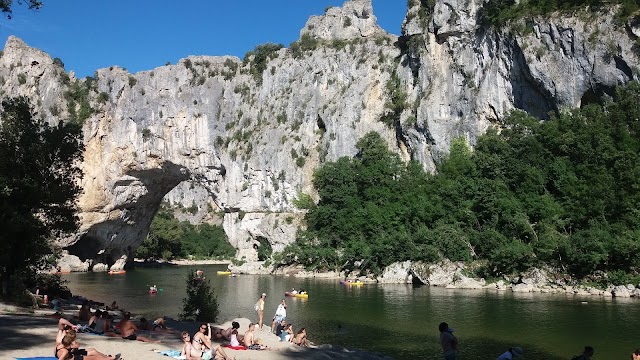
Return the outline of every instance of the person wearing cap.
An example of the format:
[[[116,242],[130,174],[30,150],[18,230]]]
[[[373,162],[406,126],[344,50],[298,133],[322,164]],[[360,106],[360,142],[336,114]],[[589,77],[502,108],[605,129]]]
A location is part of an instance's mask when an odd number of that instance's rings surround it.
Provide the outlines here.
[[[454,330],[450,328],[446,322],[442,322],[439,326],[440,336],[440,343],[442,347],[445,360],[456,360],[456,354],[458,342],[456,337],[452,334]]]
[[[266,296],[266,293],[262,293],[261,297],[260,298],[256,304],[256,310],[258,314],[259,319],[258,324],[261,332],[263,329],[263,324],[264,308],[264,304]]]
[[[516,357],[519,357],[523,355],[523,349],[519,347],[514,347],[507,349],[509,350],[502,354],[495,360],[512,360]]]

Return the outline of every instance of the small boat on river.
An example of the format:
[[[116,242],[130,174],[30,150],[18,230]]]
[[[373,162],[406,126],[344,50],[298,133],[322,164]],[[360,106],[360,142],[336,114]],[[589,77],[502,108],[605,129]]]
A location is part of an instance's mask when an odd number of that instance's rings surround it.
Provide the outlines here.
[[[297,298],[301,298],[306,299],[308,298],[308,293],[305,293],[301,294],[297,294],[293,295]]]
[[[340,281],[340,284],[345,285],[364,285],[364,282],[358,281],[347,280],[345,281]]]
[[[230,271],[217,271],[217,275],[232,275],[232,272]]]
[[[127,272],[124,270],[112,270],[108,271],[108,274],[111,275],[117,275],[124,274]]]

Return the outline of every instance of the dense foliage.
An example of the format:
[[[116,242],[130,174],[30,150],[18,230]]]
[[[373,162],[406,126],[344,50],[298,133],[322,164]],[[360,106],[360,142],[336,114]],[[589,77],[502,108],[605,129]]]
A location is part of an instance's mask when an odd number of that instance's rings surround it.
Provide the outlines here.
[[[219,312],[219,306],[212,287],[209,280],[203,277],[199,277],[193,272],[189,272],[186,277],[187,287],[187,297],[183,299],[183,310],[180,317],[183,320],[206,322],[215,322]]]
[[[76,124],[60,122],[56,127],[35,120],[33,111],[26,98],[15,98],[3,101],[0,128],[0,229],[0,275],[3,285],[3,294],[7,294],[9,287],[18,288],[24,284],[23,280],[33,278],[34,272],[45,267],[53,262],[56,252],[49,240],[71,233],[77,229],[76,207],[74,201],[79,191],[78,180],[82,174],[76,165],[80,159],[82,150],[81,137],[81,130]]]
[[[136,257],[147,259],[167,259],[192,257],[201,258],[229,258],[235,256],[235,249],[229,244],[223,229],[219,226],[214,226],[207,224],[193,225],[186,221],[180,222],[173,215],[170,209],[163,207],[158,211],[151,224],[148,236],[137,250]]]
[[[537,0],[528,0],[524,1],[508,0],[488,0],[484,5],[480,12],[480,18],[486,23],[495,26],[500,26],[511,20],[522,18],[528,16],[542,15],[557,11],[566,12],[571,12],[588,8],[595,9],[610,9],[612,5],[619,4],[619,9],[618,16],[624,18],[636,13],[640,7],[640,0]]]
[[[493,130],[479,138],[473,153],[462,138],[451,143],[450,155],[437,166],[437,175],[428,175],[414,161],[405,166],[376,133],[368,133],[357,144],[358,156],[327,163],[314,173],[314,184],[321,196],[317,207],[311,207],[307,215],[308,229],[300,233],[298,241],[286,249],[281,262],[299,262],[310,268],[358,270],[377,272],[394,261],[413,260],[435,261],[444,258],[461,261],[482,260],[487,274],[507,274],[546,264],[558,267],[578,277],[583,277],[598,271],[614,272],[618,275],[636,271],[640,258],[640,84],[633,83],[618,90],[615,99],[565,113],[547,122],[542,122],[516,111],[505,119],[501,131]]]

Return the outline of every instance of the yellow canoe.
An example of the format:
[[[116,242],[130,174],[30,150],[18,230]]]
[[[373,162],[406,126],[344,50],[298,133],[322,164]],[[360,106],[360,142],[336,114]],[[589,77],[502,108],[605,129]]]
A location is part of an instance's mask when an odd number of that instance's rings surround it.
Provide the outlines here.
[[[230,275],[233,273],[230,271],[217,271],[217,274],[220,275]]]
[[[306,298],[304,299],[308,298],[308,294],[306,293],[304,294],[295,294],[295,297],[298,298]]]

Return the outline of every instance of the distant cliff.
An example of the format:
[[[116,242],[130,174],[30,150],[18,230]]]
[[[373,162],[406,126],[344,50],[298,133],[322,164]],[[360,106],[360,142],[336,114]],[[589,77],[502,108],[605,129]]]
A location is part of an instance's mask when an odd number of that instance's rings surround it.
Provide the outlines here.
[[[119,67],[99,69],[92,78],[78,79],[65,71],[60,62],[10,36],[0,59],[0,87],[4,96],[27,95],[46,121],[68,119],[84,123],[83,193],[79,200],[81,228],[76,237],[59,241],[84,262],[80,268],[113,263],[124,255],[129,258],[147,234],[148,227],[163,198],[193,212],[192,221],[201,221],[214,212],[223,217],[223,226],[240,259],[255,260],[260,241],[268,240],[276,252],[293,241],[304,214],[292,204],[299,193],[315,194],[311,183],[313,171],[324,162],[355,154],[355,142],[368,131],[378,131],[405,160],[418,159],[429,172],[447,150],[452,139],[463,136],[471,143],[515,107],[543,119],[550,113],[580,106],[640,75],[638,20],[619,25],[611,14],[562,16],[558,14],[517,23],[497,29],[479,23],[483,0],[411,1],[400,38],[389,34],[377,26],[370,0],[352,0],[308,20],[299,40],[288,48],[261,46],[243,60],[233,57],[191,56],[175,64],[133,74]]]

